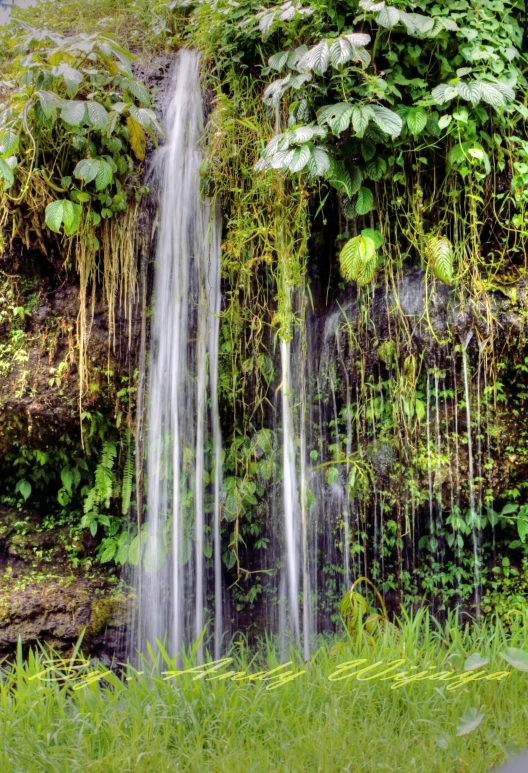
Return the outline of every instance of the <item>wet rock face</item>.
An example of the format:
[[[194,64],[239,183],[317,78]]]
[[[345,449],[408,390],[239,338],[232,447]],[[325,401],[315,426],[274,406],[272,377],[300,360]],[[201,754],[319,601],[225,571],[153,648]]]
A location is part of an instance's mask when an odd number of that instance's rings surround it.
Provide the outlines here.
[[[0,657],[13,656],[19,637],[25,647],[35,646],[39,642],[66,654],[72,650],[81,635],[83,639],[82,649],[88,653],[106,658],[126,656],[125,628],[127,621],[128,600],[126,594],[119,591],[117,581],[99,568],[82,570],[75,566],[65,548],[71,538],[65,529],[39,530],[40,520],[38,514],[0,508]],[[77,559],[85,558],[91,549],[88,542],[77,545]]]

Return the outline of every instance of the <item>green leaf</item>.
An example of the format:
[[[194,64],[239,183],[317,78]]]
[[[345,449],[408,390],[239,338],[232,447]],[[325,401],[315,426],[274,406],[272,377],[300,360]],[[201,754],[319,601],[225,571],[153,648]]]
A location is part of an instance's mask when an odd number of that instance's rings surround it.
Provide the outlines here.
[[[453,272],[454,258],[453,249],[451,243],[447,237],[429,237],[426,242],[425,249],[425,254],[433,272],[438,279],[448,285],[451,285],[453,281]]]
[[[89,158],[79,161],[74,170],[74,176],[85,181],[87,183],[92,182],[98,174],[100,162],[96,159]]]
[[[108,124],[109,116],[104,106],[97,102],[92,100],[87,100],[86,107],[89,123],[96,129],[101,130]]]
[[[398,114],[391,110],[380,105],[369,105],[373,113],[373,119],[380,129],[394,138],[400,134],[403,125],[402,120]]]
[[[382,157],[378,155],[366,163],[366,167],[365,168],[367,176],[374,181],[378,181],[382,178],[386,171],[387,165],[385,161]]]
[[[407,114],[407,123],[410,133],[415,137],[419,135],[427,125],[428,115],[425,109],[421,107],[412,107]]]
[[[441,130],[448,127],[452,120],[452,115],[448,114],[444,114],[439,118],[438,123],[438,124]]]
[[[300,59],[297,65],[297,69],[301,72],[305,72],[313,70],[316,74],[323,75],[327,70],[329,62],[329,48],[326,40],[321,40],[318,44],[307,51]]]
[[[481,91],[479,85],[476,81],[466,81],[460,80],[456,86],[457,93],[464,99],[474,104],[478,104],[481,98]],[[502,103],[504,101],[501,96]]]
[[[397,8],[390,6],[386,6],[381,9],[375,18],[377,23],[381,26],[385,28],[391,28],[395,26],[400,20],[400,13]]]
[[[277,52],[269,58],[268,63],[271,68],[280,72],[287,62],[290,52],[286,51]]]
[[[489,663],[489,658],[484,658],[478,653],[474,653],[467,658],[466,659],[464,665],[464,671],[470,671],[482,668]]]
[[[363,137],[371,118],[374,118],[374,113],[372,109],[369,105],[360,105],[358,106],[354,106],[352,114],[352,123],[354,130],[359,137]]]
[[[357,167],[348,168],[341,162],[333,164],[328,177],[330,183],[340,192],[344,193],[350,198],[360,189],[363,176],[361,170]]]
[[[354,49],[350,42],[345,37],[337,37],[332,43],[330,47],[330,58],[333,66],[337,68],[341,65],[354,58],[355,54]]]
[[[65,101],[62,106],[61,113],[62,120],[66,123],[73,126],[78,126],[82,124],[85,118],[86,112],[86,103],[82,101],[73,100],[75,101]]]
[[[80,216],[80,206],[69,200],[58,200],[51,203],[46,207],[45,216],[46,225],[53,231],[57,233],[60,232],[61,225],[64,224],[65,233],[69,235],[78,228]]]
[[[61,470],[61,478],[64,488],[71,494],[73,480],[72,471],[66,467]]]
[[[365,187],[361,187],[358,193],[356,204],[356,211],[358,215],[364,215],[371,211],[373,207],[374,199],[373,193],[370,189]]]
[[[19,140],[18,134],[11,128],[6,128],[0,134],[0,156],[10,156],[17,151]]]
[[[361,230],[361,234],[363,237],[371,239],[374,243],[375,248],[376,250],[383,245],[383,237],[380,231],[369,228]]]
[[[348,103],[343,102],[332,105],[326,106],[319,110],[317,116],[318,122],[321,124],[325,123],[329,125],[333,133],[338,136],[347,129],[348,129],[353,112],[356,108],[352,105]]]
[[[42,111],[47,119],[51,119],[55,117],[57,107],[62,104],[62,99],[55,94],[40,89],[37,94]]]
[[[345,244],[341,252],[340,257],[341,272],[344,278],[348,281],[358,281],[362,276],[366,265],[368,265],[370,270],[372,259],[375,266],[376,254],[375,242],[371,238],[360,235],[352,238]]]
[[[484,713],[479,713],[477,708],[471,708],[462,715],[457,726],[456,735],[461,736],[469,734],[479,726],[484,717]]]
[[[325,149],[316,147],[311,147],[310,158],[308,162],[308,171],[313,177],[325,175],[329,171],[331,164],[331,157]]]
[[[148,91],[144,85],[138,81],[133,79],[126,79],[122,84],[133,96],[137,98],[140,103],[144,105],[150,105],[150,99]]]
[[[16,486],[15,490],[20,493],[26,502],[30,495],[31,494],[32,488],[31,484],[26,480],[19,480]]]
[[[328,485],[332,485],[337,481],[339,476],[339,472],[337,468],[335,467],[329,467],[326,473],[326,478]]]
[[[100,559],[101,563],[106,563],[110,561],[114,558],[116,551],[116,544],[113,542],[104,550],[102,554]]]
[[[99,167],[96,178],[96,184],[95,186],[97,191],[100,191],[107,187],[113,180],[113,175],[112,168],[108,162],[101,159],[100,158],[99,162]]]
[[[0,159],[0,177],[4,182],[4,189],[8,189],[14,182],[14,175],[12,169],[5,159]]]
[[[500,653],[500,657],[508,662],[513,667],[518,670],[525,672],[528,672],[528,652],[518,648],[508,647],[505,653]]]

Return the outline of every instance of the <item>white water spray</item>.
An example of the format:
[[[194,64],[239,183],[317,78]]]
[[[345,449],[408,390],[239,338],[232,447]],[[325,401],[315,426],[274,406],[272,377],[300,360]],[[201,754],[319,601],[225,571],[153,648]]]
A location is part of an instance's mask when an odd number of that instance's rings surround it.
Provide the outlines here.
[[[165,638],[170,652],[175,655],[184,644],[200,637],[205,624],[207,577],[204,555],[207,515],[205,511],[206,470],[211,468],[214,481],[211,526],[214,547],[215,651],[219,653],[222,630],[221,576],[219,534],[219,508],[221,465],[221,442],[217,399],[220,292],[220,225],[218,213],[209,201],[202,199],[199,192],[200,142],[203,130],[203,108],[199,85],[199,55],[191,51],[181,51],[169,107],[166,116],[167,141],[159,156],[161,185],[159,222],[149,378],[147,461],[148,504],[147,514],[148,534],[139,587],[139,645]],[[207,457],[205,439],[209,430],[213,437],[212,459]]]

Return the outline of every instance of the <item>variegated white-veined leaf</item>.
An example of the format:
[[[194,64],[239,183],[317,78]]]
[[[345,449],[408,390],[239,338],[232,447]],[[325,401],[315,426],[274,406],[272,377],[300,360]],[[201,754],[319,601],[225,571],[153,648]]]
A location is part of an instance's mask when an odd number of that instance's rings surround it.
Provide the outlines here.
[[[501,107],[505,105],[506,101],[504,94],[496,86],[496,84],[481,80],[477,82],[482,100],[495,107]]]
[[[325,73],[328,67],[330,55],[329,52],[329,48],[327,40],[321,40],[319,43],[307,51],[301,58],[298,63],[297,68],[300,72],[304,72],[312,70],[318,74],[321,75]]]
[[[330,47],[330,58],[333,66],[337,68],[341,65],[352,59],[354,55],[354,51],[350,42],[343,37],[337,37],[332,43]]]
[[[359,32],[354,32],[350,33],[344,33],[343,36],[345,38],[354,46],[358,48],[363,47],[369,44],[371,40],[371,36],[367,33]]]
[[[311,154],[310,148],[305,145],[299,147],[295,149],[292,157],[288,163],[288,167],[291,172],[299,172],[303,170],[309,162]]]
[[[513,88],[507,84],[498,80],[497,82],[493,82],[494,87],[501,92],[507,101],[513,101],[515,98],[515,92]],[[480,81],[483,82],[488,82],[486,81]]]
[[[457,31],[459,28],[458,24],[453,20],[448,18],[442,17],[437,17],[437,21],[441,22],[444,29],[448,31]]]
[[[285,66],[288,61],[289,56],[291,52],[285,51],[279,51],[274,54],[269,58],[268,63],[271,68],[275,70],[279,71]]]
[[[303,44],[304,45],[299,46],[292,51],[289,52],[288,57],[287,64],[289,68],[294,68],[301,57],[306,53],[308,49],[307,45]]]
[[[296,8],[291,4],[281,11],[278,17],[280,21],[288,21],[294,18],[296,12]]]
[[[63,104],[63,100],[57,95],[52,92],[48,92],[44,90],[40,90],[36,92],[41,108],[47,120],[55,116],[57,108]]]
[[[331,157],[326,149],[319,147],[312,147],[310,150],[310,157],[307,168],[310,174],[315,177],[322,176],[326,174],[329,170],[331,165]]]
[[[369,105],[373,113],[373,119],[380,129],[393,137],[397,137],[400,133],[403,125],[402,120],[395,112],[381,105]]]
[[[419,14],[411,13],[400,11],[400,20],[405,26],[409,34],[413,34],[414,32],[418,32],[425,35],[433,29],[435,21],[433,18]]]
[[[269,142],[264,150],[263,155],[264,157],[268,158],[274,155],[277,151],[281,151],[289,149],[288,133],[284,134],[278,134],[273,137]]]
[[[400,13],[398,9],[392,6],[386,6],[377,13],[376,18],[377,23],[381,26],[389,29],[395,26],[400,20]]]
[[[61,113],[62,120],[66,123],[75,126],[81,125],[86,116],[86,103],[83,101],[65,101],[62,106]]]
[[[267,86],[263,94],[263,100],[265,104],[275,104],[279,102],[291,78],[291,73],[288,73],[285,78],[275,80]]]
[[[431,95],[437,104],[444,104],[459,95],[458,94],[456,87],[448,84],[441,84],[434,88]]]
[[[276,20],[277,14],[275,10],[271,11],[267,11],[261,14],[257,14],[257,18],[259,18],[259,28],[264,37],[267,34]]]
[[[306,82],[310,81],[312,77],[311,73],[301,73],[303,74],[298,74],[292,77],[290,82],[289,87],[295,91],[300,89]]]
[[[456,85],[456,91],[462,98],[474,104],[478,104],[481,99],[481,91],[478,82],[472,80],[468,81],[460,80]]]
[[[347,129],[348,129],[354,107],[352,104],[343,102],[333,105],[329,105],[322,108],[318,111],[317,118],[320,123],[325,123],[329,125],[333,133],[338,136]]]
[[[375,117],[372,108],[368,105],[355,105],[352,114],[352,125],[358,137],[363,137],[370,120]]]
[[[292,150],[279,151],[273,156],[269,159],[269,167],[273,169],[280,169],[287,168],[290,162],[293,157],[295,150],[291,149]]]
[[[327,133],[324,128],[317,126],[301,126],[288,132],[284,136],[285,140],[289,145],[307,142],[315,137],[319,137],[324,138]]]
[[[254,170],[258,172],[266,171],[267,170],[271,168],[270,163],[270,158],[261,157],[254,166]]]
[[[361,8],[369,12],[376,12],[382,10],[385,6],[385,1],[383,0],[381,2],[378,0],[360,0],[359,4]]]
[[[108,113],[103,105],[93,100],[87,100],[86,105],[88,120],[93,127],[99,130],[104,128],[108,122]]]

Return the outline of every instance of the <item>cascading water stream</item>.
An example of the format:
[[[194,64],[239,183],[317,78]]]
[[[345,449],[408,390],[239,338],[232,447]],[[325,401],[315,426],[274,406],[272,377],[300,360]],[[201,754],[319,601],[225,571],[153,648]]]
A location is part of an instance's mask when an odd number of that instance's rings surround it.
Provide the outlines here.
[[[215,652],[219,653],[222,633],[222,598],[219,529],[221,458],[221,442],[217,393],[220,296],[220,215],[210,201],[201,199],[199,188],[199,169],[202,159],[200,144],[203,128],[203,108],[199,85],[199,55],[191,51],[180,51],[171,98],[166,117],[167,140],[159,156],[160,182],[160,205],[148,387],[147,483],[148,489],[145,559],[140,567],[138,584],[139,606],[137,643],[142,649],[146,642],[166,639],[169,650],[175,655],[184,644],[200,637],[205,624],[205,608],[208,579],[204,556],[207,515],[205,510],[206,470],[211,469],[213,480],[213,513],[210,526],[213,538],[215,611]],[[206,454],[205,437],[210,429],[213,439],[213,453]]]

